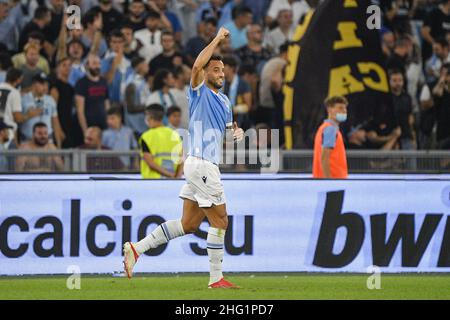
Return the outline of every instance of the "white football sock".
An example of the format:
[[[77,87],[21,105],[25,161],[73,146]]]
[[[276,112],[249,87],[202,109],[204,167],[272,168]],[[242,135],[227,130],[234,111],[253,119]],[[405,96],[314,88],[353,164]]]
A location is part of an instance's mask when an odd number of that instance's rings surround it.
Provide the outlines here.
[[[209,258],[210,264],[210,278],[209,285],[218,281],[223,277],[222,270],[222,264],[224,253],[224,244],[225,230],[216,228],[210,227],[208,231],[207,240],[207,250]]]
[[[155,248],[177,237],[185,235],[180,219],[178,220],[173,220],[167,221],[160,225],[142,240],[134,244],[135,247],[138,254],[142,254],[150,249]]]

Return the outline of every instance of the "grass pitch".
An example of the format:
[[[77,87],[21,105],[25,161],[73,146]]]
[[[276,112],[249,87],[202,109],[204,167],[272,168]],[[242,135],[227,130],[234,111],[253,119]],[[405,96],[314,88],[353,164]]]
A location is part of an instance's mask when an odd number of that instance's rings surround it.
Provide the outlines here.
[[[139,275],[130,280],[126,278],[107,276],[81,276],[81,290],[68,290],[66,284],[67,278],[62,276],[44,277],[0,277],[0,299],[131,299],[188,300],[211,299],[217,300],[236,299],[266,299],[270,300],[285,299],[417,299],[450,299],[450,274],[419,274],[381,275],[381,289],[368,290],[367,285],[367,279],[370,275],[356,274],[301,274],[228,274],[226,278],[242,287],[241,289],[225,289],[211,290],[206,288],[208,279],[208,274],[155,275],[151,274]]]

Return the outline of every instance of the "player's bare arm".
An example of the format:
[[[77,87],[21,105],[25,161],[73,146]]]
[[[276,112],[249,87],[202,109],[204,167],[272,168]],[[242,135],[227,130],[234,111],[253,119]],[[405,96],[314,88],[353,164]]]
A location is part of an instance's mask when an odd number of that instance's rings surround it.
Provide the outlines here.
[[[204,72],[203,68],[205,67],[209,60],[212,56],[215,50],[222,40],[229,36],[230,32],[226,29],[222,27],[218,32],[215,38],[211,41],[209,45],[204,48],[196,59],[192,68],[191,80],[191,84],[194,88],[201,84],[204,80]]]

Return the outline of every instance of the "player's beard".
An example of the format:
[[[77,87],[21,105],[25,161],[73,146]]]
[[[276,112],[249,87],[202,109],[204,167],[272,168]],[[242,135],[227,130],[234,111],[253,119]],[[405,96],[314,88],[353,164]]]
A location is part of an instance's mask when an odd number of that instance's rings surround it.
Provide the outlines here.
[[[219,90],[220,89],[223,87],[223,80],[220,84],[218,81],[209,81],[210,85],[212,85],[214,88]]]

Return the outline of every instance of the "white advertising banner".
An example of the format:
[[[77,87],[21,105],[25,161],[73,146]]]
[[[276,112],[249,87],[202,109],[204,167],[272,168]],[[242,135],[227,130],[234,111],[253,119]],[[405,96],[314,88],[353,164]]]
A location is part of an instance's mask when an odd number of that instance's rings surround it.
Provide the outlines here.
[[[252,180],[224,180],[228,213],[230,218],[225,243],[224,271],[243,272],[366,272],[369,266],[379,266],[382,272],[450,272],[450,180],[352,180],[328,181],[289,179],[284,180],[256,179]],[[69,266],[77,265],[82,273],[110,273],[122,270],[122,244],[128,240],[137,241],[163,221],[180,218],[182,211],[182,200],[177,196],[184,181],[168,180],[53,180],[35,181],[18,180],[14,181],[0,181],[0,275],[37,274],[65,274]],[[208,272],[209,264],[206,255],[206,237],[208,224],[205,220],[196,233],[173,240],[166,245],[145,254],[136,265],[136,272]]]

